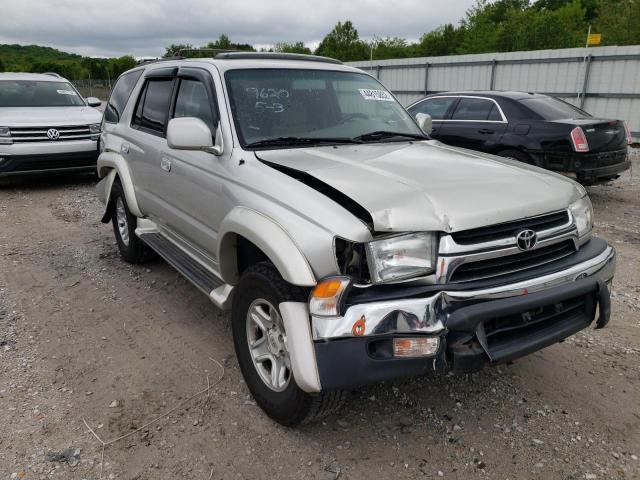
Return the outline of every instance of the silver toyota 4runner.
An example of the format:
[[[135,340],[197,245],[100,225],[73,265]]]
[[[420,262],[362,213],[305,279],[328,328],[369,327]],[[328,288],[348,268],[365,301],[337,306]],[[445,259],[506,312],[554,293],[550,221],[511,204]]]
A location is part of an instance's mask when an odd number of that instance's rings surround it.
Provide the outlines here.
[[[120,76],[104,115],[97,193],[106,206],[102,222],[112,222],[120,253],[127,262],[143,262],[154,250],[223,309],[231,309],[233,337],[239,365],[252,395],[267,414],[282,424],[292,425],[324,416],[340,406],[345,389],[372,382],[448,371],[471,372],[487,365],[510,361],[555,343],[593,324],[602,328],[610,318],[609,285],[615,274],[615,249],[592,235],[592,207],[583,187],[564,177],[511,160],[450,147],[428,138],[427,118],[417,123],[376,78],[334,60],[296,55],[240,53],[219,53],[215,58],[165,61],[138,67]]]
[[[0,177],[38,173],[66,173],[82,171],[95,171],[98,152],[97,141],[99,137],[102,113],[93,108],[101,103],[99,99],[92,97],[84,99],[70,82],[56,74],[8,73],[0,73]]]

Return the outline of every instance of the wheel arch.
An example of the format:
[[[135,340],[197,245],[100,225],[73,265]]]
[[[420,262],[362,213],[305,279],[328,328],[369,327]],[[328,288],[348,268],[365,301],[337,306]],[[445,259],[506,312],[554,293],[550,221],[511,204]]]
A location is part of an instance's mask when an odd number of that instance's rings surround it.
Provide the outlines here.
[[[239,252],[239,246],[241,242],[246,240],[260,252],[274,265],[284,280],[294,285],[303,286],[314,286],[317,282],[314,274],[306,258],[290,236],[282,226],[272,219],[256,211],[246,207],[236,207],[226,216],[221,225],[219,233],[218,252],[219,270],[224,281],[231,285],[236,285],[240,277]]]
[[[130,212],[137,217],[144,217],[140,209],[137,200],[131,174],[125,159],[121,156],[113,152],[102,152],[99,157],[97,166],[98,174],[101,180],[96,187],[96,190],[99,198],[105,206],[105,209],[101,221],[106,224],[110,219],[112,212],[112,207],[110,199],[112,187],[116,177],[120,182],[122,186]]]

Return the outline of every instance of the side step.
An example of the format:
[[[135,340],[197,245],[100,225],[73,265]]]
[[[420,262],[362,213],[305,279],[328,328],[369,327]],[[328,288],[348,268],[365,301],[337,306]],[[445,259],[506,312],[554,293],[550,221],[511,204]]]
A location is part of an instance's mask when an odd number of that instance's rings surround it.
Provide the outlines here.
[[[208,296],[219,308],[228,309],[232,287],[225,282],[182,249],[169,240],[159,232],[140,232],[137,236],[187,279]]]

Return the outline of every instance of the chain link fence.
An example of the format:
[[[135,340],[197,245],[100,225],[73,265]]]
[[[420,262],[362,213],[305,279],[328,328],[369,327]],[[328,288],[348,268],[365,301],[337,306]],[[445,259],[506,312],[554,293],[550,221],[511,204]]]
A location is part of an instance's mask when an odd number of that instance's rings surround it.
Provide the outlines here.
[[[104,102],[109,98],[112,88],[112,82],[108,79],[82,79],[80,80],[74,80],[70,82],[73,84],[83,97],[96,97]]]

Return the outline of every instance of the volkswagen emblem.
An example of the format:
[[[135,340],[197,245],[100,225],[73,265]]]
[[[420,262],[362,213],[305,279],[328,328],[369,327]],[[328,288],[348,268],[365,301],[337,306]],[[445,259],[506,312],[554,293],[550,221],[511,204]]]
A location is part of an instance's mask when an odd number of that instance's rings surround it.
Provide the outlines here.
[[[537,235],[535,231],[529,229],[523,230],[517,234],[516,238],[518,249],[525,251],[531,250],[536,245],[537,241]]]
[[[47,137],[51,140],[58,140],[60,135],[59,131],[56,129],[52,128],[48,130],[47,131]]]

